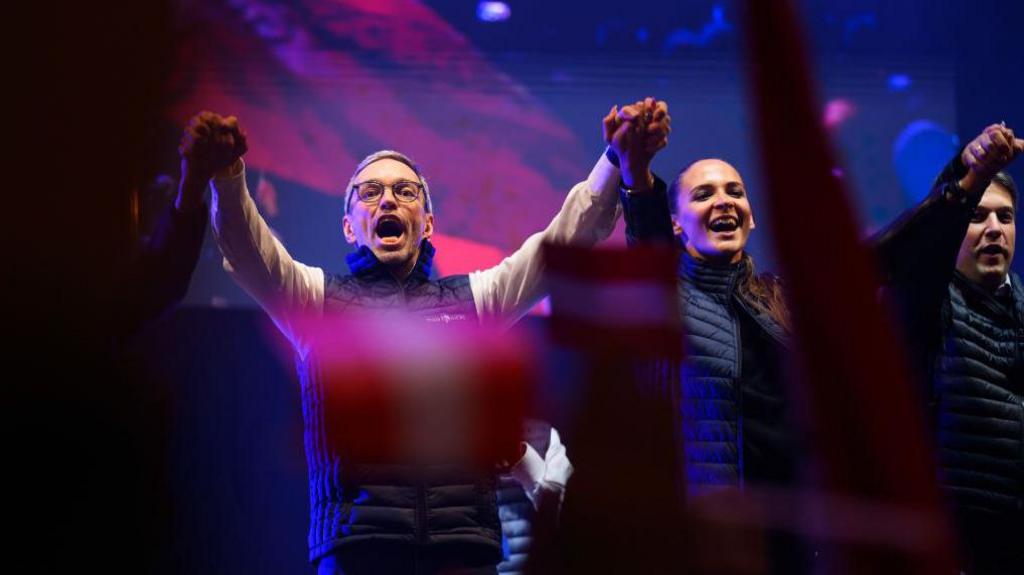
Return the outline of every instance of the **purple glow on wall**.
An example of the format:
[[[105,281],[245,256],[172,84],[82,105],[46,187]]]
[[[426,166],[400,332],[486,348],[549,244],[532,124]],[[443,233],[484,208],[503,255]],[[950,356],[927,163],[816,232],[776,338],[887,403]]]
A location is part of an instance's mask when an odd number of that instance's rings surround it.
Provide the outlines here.
[[[831,100],[826,103],[823,115],[823,123],[826,128],[831,129],[836,128],[855,115],[857,109],[853,102],[844,98],[837,98]]]

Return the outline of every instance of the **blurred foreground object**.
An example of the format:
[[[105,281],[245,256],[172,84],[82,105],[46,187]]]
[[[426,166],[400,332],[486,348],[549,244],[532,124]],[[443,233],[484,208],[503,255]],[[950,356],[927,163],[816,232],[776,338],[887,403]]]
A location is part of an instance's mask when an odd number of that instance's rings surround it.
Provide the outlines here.
[[[528,562],[527,573],[644,573],[681,572],[679,553],[686,531],[681,515],[681,496],[676,489],[676,460],[670,403],[661,395],[638,385],[636,358],[677,357],[682,353],[679,314],[675,298],[674,257],[671,250],[655,248],[645,250],[585,249],[547,245],[544,252],[552,301],[551,334],[556,343],[570,350],[578,361],[581,394],[576,430],[573,459],[576,470],[568,485],[560,523],[555,533],[538,533],[535,549]]]
[[[841,181],[832,174],[837,164],[824,128],[819,124],[806,52],[792,2],[749,3],[746,26],[749,42],[749,59],[770,215],[791,305],[795,351],[797,396],[804,398],[804,414],[817,456],[817,474],[826,499],[854,500],[863,505],[913,517],[931,528],[923,545],[911,546],[901,539],[846,541],[825,541],[829,563],[819,566],[830,573],[912,573],[929,574],[953,572],[953,543],[936,484],[932,452],[924,431],[924,417],[901,344],[877,299],[879,283],[873,262],[858,238],[858,227]],[[821,217],[807,217],[807,206],[812,206]]]

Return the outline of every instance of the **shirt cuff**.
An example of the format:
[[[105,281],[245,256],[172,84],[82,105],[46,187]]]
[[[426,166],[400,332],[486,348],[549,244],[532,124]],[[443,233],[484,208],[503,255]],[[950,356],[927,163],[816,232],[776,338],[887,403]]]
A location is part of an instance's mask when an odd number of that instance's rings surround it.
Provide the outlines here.
[[[621,174],[617,165],[610,161],[607,154],[603,154],[598,160],[587,179],[587,185],[591,194],[598,197],[607,198],[611,201],[612,198],[617,199],[617,192],[621,179]]]
[[[620,161],[618,156],[616,152],[609,146],[605,149],[605,156],[607,160],[617,168],[621,167],[620,166]]]
[[[525,491],[527,495],[532,501],[536,488],[540,484],[544,477],[546,464],[544,460],[531,445],[525,443],[525,452],[523,456],[512,468],[509,473]]]

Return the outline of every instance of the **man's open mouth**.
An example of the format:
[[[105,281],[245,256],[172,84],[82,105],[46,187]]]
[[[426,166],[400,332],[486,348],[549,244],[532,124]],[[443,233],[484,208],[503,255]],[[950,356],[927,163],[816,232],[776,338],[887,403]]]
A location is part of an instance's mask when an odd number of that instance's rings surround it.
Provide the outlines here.
[[[1003,247],[997,244],[988,244],[980,249],[979,253],[987,255],[1000,255],[1007,256],[1008,254],[1007,250]]]
[[[731,232],[736,230],[739,226],[739,220],[733,216],[721,216],[711,220],[708,225],[708,229],[713,232]]]
[[[383,216],[378,221],[375,228],[376,235],[380,238],[400,238],[405,232],[405,227],[401,221],[396,216]]]

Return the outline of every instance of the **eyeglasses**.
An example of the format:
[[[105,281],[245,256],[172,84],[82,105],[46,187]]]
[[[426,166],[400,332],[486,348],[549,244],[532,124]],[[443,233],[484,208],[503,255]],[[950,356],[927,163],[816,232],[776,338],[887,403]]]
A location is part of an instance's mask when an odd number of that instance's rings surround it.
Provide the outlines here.
[[[359,183],[353,185],[353,189],[361,201],[368,204],[374,204],[379,202],[382,198],[387,188],[391,189],[394,196],[398,201],[406,203],[414,202],[418,199],[423,188],[422,183],[405,180],[400,180],[390,185],[374,180],[370,180]]]

